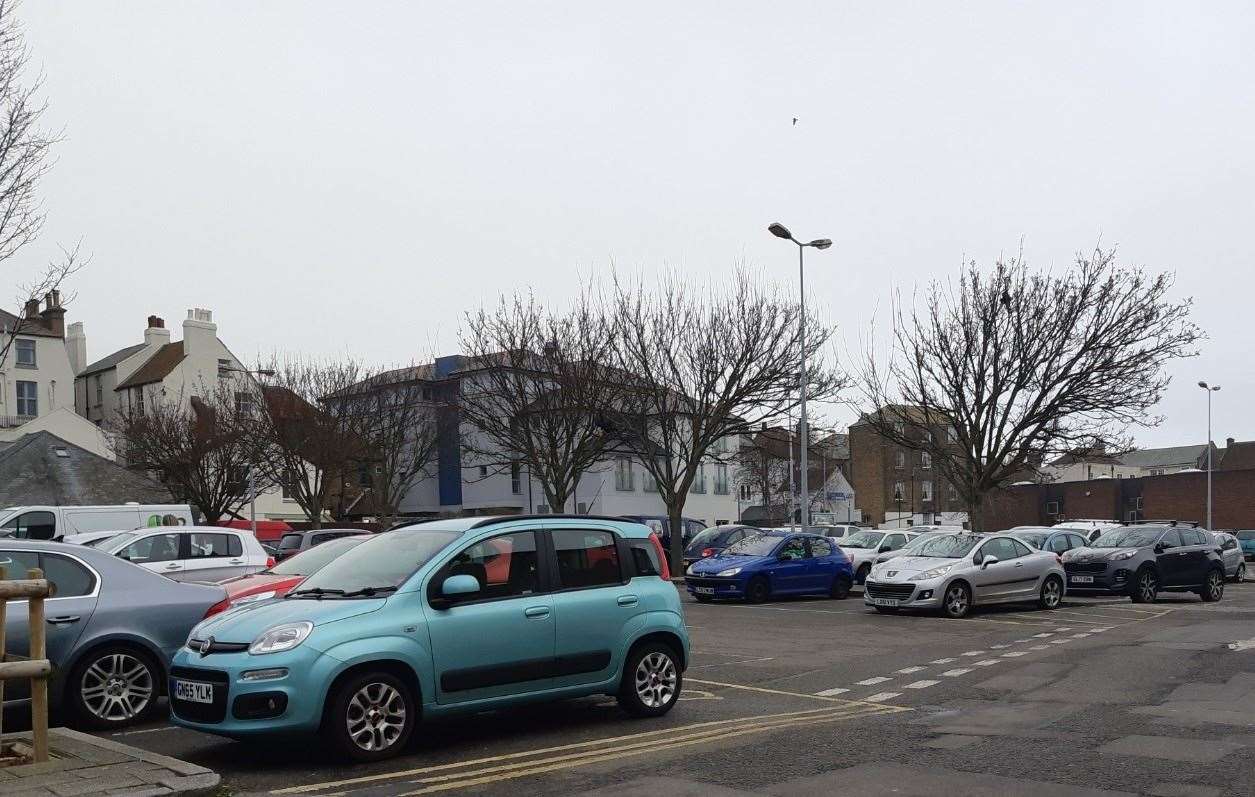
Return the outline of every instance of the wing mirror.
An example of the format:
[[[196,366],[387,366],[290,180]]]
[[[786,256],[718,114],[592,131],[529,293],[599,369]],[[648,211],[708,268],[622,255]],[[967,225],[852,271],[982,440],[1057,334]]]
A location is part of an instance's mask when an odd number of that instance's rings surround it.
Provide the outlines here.
[[[986,555],[980,563],[983,570],[994,564],[998,563],[999,559],[993,555]]]
[[[443,610],[450,608],[456,598],[473,595],[480,591],[479,581],[473,576],[465,574],[460,574],[447,577],[441,585],[441,594],[430,596],[429,603],[434,609]]]
[[[1157,553],[1162,553],[1169,549],[1171,546],[1164,542],[1160,540],[1154,547],[1154,551]]]

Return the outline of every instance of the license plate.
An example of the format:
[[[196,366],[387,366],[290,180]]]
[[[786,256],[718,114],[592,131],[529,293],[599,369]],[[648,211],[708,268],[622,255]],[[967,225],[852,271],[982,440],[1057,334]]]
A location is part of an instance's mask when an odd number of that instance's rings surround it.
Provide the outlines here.
[[[874,606],[897,607],[900,605],[900,600],[896,599],[882,598],[870,598],[871,602]]]
[[[715,589],[712,587],[695,587],[695,591],[697,594],[712,595],[715,593]]]
[[[184,701],[208,704],[213,704],[213,684],[179,680],[175,679],[175,698]]]
[[[1094,576],[1076,575],[1071,576],[1071,581],[1074,583],[1094,583]]]

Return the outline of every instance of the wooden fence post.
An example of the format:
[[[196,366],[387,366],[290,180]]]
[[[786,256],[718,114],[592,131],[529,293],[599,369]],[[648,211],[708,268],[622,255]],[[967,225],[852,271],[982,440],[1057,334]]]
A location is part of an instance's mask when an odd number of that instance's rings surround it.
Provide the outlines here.
[[[32,731],[35,763],[48,761],[48,689],[47,678],[39,677],[31,680],[31,697]],[[46,632],[44,596],[40,595],[29,599],[29,616],[30,660],[35,661],[46,660]],[[45,577],[41,569],[29,569],[26,575],[29,580],[40,580]]]

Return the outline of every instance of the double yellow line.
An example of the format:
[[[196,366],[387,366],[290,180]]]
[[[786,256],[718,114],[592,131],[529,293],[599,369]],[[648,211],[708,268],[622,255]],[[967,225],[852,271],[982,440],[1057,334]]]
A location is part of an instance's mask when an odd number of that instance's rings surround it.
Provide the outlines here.
[[[826,708],[698,723],[661,730],[620,736],[446,764],[281,789],[276,794],[299,794],[366,785],[384,781],[407,780],[404,784],[396,783],[400,795],[419,795],[464,788],[641,755],[654,752],[725,740],[747,735],[908,710],[900,707],[862,702],[845,702]],[[406,792],[399,789],[417,787]]]

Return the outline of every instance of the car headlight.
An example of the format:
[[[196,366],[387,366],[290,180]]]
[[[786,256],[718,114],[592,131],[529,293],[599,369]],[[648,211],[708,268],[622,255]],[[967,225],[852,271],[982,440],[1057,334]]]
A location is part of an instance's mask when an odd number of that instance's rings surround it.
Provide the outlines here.
[[[237,606],[260,601],[269,599],[275,597],[277,591],[267,591],[245,596],[231,602],[230,606]]]
[[[279,625],[269,629],[256,638],[249,646],[248,653],[255,655],[268,654],[290,650],[301,644],[312,632],[313,624],[307,621]]]
[[[1135,550],[1122,550],[1110,555],[1109,559],[1113,561],[1120,561],[1127,560],[1134,557],[1138,552]]]
[[[717,577],[729,577],[734,576],[740,573],[742,569],[741,567],[734,567],[721,571],[716,574]]]
[[[686,571],[687,576],[688,575],[695,575],[694,568],[696,564],[695,562],[694,564],[689,566]]]
[[[948,572],[954,566],[951,564],[937,567],[914,575],[908,580],[917,581],[930,580],[941,576]]]

